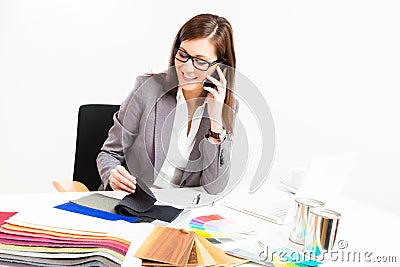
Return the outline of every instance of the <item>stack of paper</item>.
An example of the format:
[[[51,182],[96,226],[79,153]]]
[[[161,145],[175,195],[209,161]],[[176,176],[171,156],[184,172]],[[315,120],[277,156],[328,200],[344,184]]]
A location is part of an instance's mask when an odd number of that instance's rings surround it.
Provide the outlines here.
[[[109,221],[56,209],[50,208],[36,211],[19,213],[15,214],[0,212],[0,263],[14,263],[32,266],[120,266],[124,260],[131,243],[133,232],[140,232],[139,238],[146,236],[154,228],[144,224],[136,225],[135,230],[129,231],[131,223],[121,221]],[[132,235],[122,233],[123,229]]]

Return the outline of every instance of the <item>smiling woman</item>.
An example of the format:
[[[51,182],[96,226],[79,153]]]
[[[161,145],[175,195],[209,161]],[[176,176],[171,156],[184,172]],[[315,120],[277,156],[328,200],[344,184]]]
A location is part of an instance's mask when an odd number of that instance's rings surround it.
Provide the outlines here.
[[[224,18],[210,14],[200,14],[187,21],[178,32],[172,46],[168,70],[162,73],[139,76],[132,91],[122,104],[119,111],[115,113],[113,125],[97,159],[98,168],[102,179],[100,190],[123,190],[135,194],[137,179],[154,188],[203,187],[209,194],[218,194],[224,190],[229,180],[233,129],[233,124],[238,108],[237,103],[233,96],[234,72],[236,61],[231,24]]]

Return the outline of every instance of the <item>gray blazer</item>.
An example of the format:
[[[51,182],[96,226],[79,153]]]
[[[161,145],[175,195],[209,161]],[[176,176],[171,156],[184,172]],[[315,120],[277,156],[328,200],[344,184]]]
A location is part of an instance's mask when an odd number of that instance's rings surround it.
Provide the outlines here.
[[[158,74],[151,76],[139,76],[136,80],[133,90],[121,105],[119,111],[113,115],[114,124],[110,129],[106,140],[97,158],[97,164],[102,183],[98,190],[111,189],[108,185],[109,181],[110,170],[119,165],[125,166],[131,174],[145,183],[149,186],[153,184],[158,175],[167,154],[173,123],[176,104],[176,97],[169,93],[165,80],[165,74]],[[179,186],[186,187],[203,186],[208,193],[216,194],[224,190],[228,182],[230,170],[230,160],[232,145],[232,135],[228,134],[226,139],[217,145],[204,138],[210,127],[207,108],[205,108],[204,114],[199,126],[193,149],[190,154],[188,163],[182,174]],[[235,115],[238,106],[236,101],[235,106]]]

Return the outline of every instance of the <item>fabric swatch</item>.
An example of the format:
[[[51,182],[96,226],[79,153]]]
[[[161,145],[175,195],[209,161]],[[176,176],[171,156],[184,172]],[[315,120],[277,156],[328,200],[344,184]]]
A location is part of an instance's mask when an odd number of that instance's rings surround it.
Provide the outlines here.
[[[171,222],[184,210],[182,209],[175,208],[171,206],[154,205],[150,210],[143,212],[139,212],[134,209],[137,206],[131,205],[134,200],[129,198],[125,198],[118,204],[116,208],[120,214],[128,216],[140,217],[140,222],[151,222],[155,220],[161,220],[167,222]]]
[[[134,194],[130,194],[125,196],[116,206],[115,209],[119,214],[123,214],[119,211],[121,207],[127,206],[131,209],[137,212],[144,212],[150,210],[154,205],[156,201],[156,199],[154,195],[147,185],[140,181],[140,179],[137,179],[136,190]]]
[[[120,266],[120,265],[106,258],[98,256],[83,257],[74,259],[69,259],[65,258],[61,259],[50,259],[38,257],[26,256],[15,255],[3,254],[0,253],[0,259],[9,262],[13,262],[22,264],[26,264],[36,266],[52,266],[56,267],[67,266],[97,266],[116,267]]]
[[[83,206],[108,212],[115,213],[115,206],[119,203],[120,199],[110,197],[100,193],[92,193],[92,194],[85,196],[75,200],[70,200],[70,202]]]
[[[72,212],[86,215],[98,218],[109,220],[111,221],[122,220],[130,222],[135,222],[140,219],[135,217],[130,216],[126,216],[113,213],[96,209],[84,206],[79,205],[71,202],[70,202],[65,203],[54,207],[63,210]]]

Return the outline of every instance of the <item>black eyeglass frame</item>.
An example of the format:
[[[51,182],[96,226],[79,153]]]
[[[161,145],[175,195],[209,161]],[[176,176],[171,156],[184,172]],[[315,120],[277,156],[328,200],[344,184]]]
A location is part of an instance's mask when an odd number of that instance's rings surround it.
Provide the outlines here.
[[[175,59],[176,59],[181,62],[184,63],[188,62],[189,59],[193,60],[192,61],[192,66],[201,71],[206,71],[212,66],[218,63],[224,62],[218,59],[212,62],[209,62],[203,59],[193,56],[189,55],[186,51],[180,48],[175,48],[174,51],[174,55]],[[193,59],[199,60],[208,64],[208,65],[207,69],[201,69],[196,66],[195,67],[195,62]],[[182,60],[176,57],[176,56],[179,50],[180,51],[186,54],[188,57],[186,60]]]

